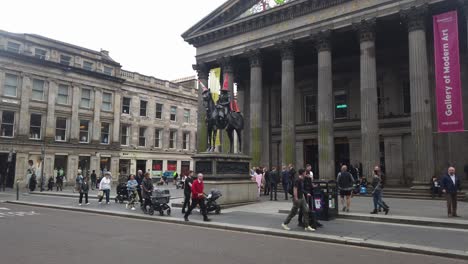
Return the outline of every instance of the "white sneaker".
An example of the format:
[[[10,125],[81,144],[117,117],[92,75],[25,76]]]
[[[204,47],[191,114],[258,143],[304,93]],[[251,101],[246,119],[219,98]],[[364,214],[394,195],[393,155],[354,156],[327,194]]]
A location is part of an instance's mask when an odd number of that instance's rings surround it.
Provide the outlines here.
[[[111,204],[109,203],[111,202],[106,202],[107,205]]]
[[[313,228],[309,226],[305,228],[305,231],[315,232],[316,230]]]
[[[90,203],[86,203],[86,205],[90,205]]]
[[[126,204],[126,209],[128,209],[128,204]]]
[[[102,203],[103,202],[99,202],[100,206]]]
[[[289,231],[290,229],[286,224],[282,223],[281,225],[284,230]]]
[[[131,208],[132,212],[133,211],[137,209],[134,207]]]
[[[82,206],[81,202],[79,205],[80,206]]]

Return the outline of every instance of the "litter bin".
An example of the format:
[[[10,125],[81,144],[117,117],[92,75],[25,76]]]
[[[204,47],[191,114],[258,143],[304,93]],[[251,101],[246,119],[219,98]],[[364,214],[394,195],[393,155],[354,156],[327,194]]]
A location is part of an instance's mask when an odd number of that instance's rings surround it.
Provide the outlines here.
[[[338,214],[338,200],[337,185],[335,181],[313,181],[315,186],[313,192],[313,201],[314,209],[317,219],[321,220],[326,221],[332,220],[336,218]]]

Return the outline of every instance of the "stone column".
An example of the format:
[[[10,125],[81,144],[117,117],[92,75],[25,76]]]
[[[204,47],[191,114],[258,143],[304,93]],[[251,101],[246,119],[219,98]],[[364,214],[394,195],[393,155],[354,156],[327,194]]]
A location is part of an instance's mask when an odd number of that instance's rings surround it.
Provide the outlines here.
[[[4,84],[5,82],[5,74],[4,72],[0,72],[0,84]],[[4,85],[0,85],[0,96],[3,96],[4,94]]]
[[[234,71],[233,62],[231,57],[223,57],[218,60],[221,66],[223,75],[222,77],[223,82],[222,83],[221,89],[223,89],[224,81],[225,76],[227,75],[228,79],[228,85],[229,93],[232,101],[234,98],[233,88],[234,86]],[[230,144],[229,139],[227,135],[224,130],[219,130],[218,132],[220,135],[221,143],[221,147],[220,152],[225,152],[225,153],[229,152],[230,148]]]
[[[194,70],[196,70],[198,74],[198,78],[199,82],[198,87],[198,94],[197,125],[196,146],[197,152],[203,152],[207,151],[208,146],[207,133],[207,129],[205,121],[206,117],[206,112],[205,108],[203,104],[203,100],[202,96],[203,88],[202,86],[208,87],[209,68],[204,64],[193,65]]]
[[[73,185],[76,177],[78,168],[79,156],[77,155],[69,155],[68,157],[67,168],[66,177],[69,184],[69,185]]]
[[[426,35],[426,22],[427,6],[421,6],[423,7],[413,8],[403,13],[403,18],[405,18],[408,25],[409,37],[409,60],[410,82],[411,112],[411,125],[412,137],[415,153],[415,171],[413,185],[418,186],[426,185],[434,174],[434,160],[433,133],[430,89],[428,73],[428,59]]]
[[[246,86],[249,81],[245,80],[245,79],[240,71],[236,71],[235,74],[235,78],[237,86],[237,103],[240,110],[244,118],[245,122],[248,120],[245,115],[246,111],[246,97],[248,96]],[[248,127],[244,122],[244,129],[241,131],[242,145],[237,144],[237,149],[235,149],[236,153],[251,153],[245,148],[245,144],[246,138],[249,136],[249,132]]]
[[[72,115],[70,123],[70,142],[73,143],[78,143],[79,141],[79,106],[81,98],[80,97],[80,88],[76,84],[72,84],[73,93],[72,108]]]
[[[380,149],[378,115],[377,82],[375,40],[375,20],[371,20],[369,21],[364,21],[357,26],[360,42],[360,75],[361,115],[361,146],[362,156],[361,161],[363,165],[363,170],[362,175],[368,176],[368,177],[373,175],[373,171],[375,166],[380,164]]]
[[[317,40],[316,46],[318,53],[318,137],[319,171],[320,179],[326,179],[330,180],[335,178],[335,174],[334,135],[333,119],[334,121],[333,108],[333,90],[332,67],[332,58],[330,38],[330,31],[319,33]]]
[[[291,164],[296,165],[296,153],[295,146],[296,142],[295,119],[295,114],[294,110],[295,104],[295,71],[294,62],[295,64],[293,45],[292,41],[288,41],[281,44],[282,75],[281,92],[282,103],[281,104],[281,115],[282,119],[281,130],[281,141],[282,163],[286,165]],[[253,114],[253,110],[251,108],[251,115]]]
[[[266,164],[261,164],[262,160],[262,145],[264,144],[262,134],[263,112],[263,103],[264,99],[262,93],[263,88],[262,77],[262,64],[260,51],[256,50],[251,53],[249,58],[250,62],[250,129],[249,133],[250,143],[250,153],[252,160],[251,162],[252,166],[262,166]]]
[[[58,86],[56,82],[54,81],[50,81],[49,84],[48,98],[47,115],[45,125],[45,133],[43,137],[46,141],[47,142],[54,142],[56,122],[55,117],[55,113],[56,99],[58,91]]]
[[[32,82],[30,77],[26,75],[22,76],[21,97],[21,102],[19,116],[19,120],[18,139],[25,140],[29,139],[30,112],[29,109],[30,101],[32,93]]]
[[[93,91],[95,92],[94,99],[94,109],[93,124],[91,134],[92,132],[92,138],[91,143],[94,144],[100,144],[101,142],[100,135],[101,137],[101,121],[100,117],[101,115],[102,97],[103,93],[102,89],[97,88]]]
[[[117,155],[115,157],[114,154],[111,158],[110,172],[112,173],[112,179],[115,183],[115,181],[119,181],[119,172],[120,174],[119,168],[119,164],[120,158],[117,153]]]
[[[295,145],[296,150],[296,162],[297,168],[305,168],[304,155],[304,140],[299,140],[301,141],[297,141]],[[276,165],[275,163],[274,165]]]
[[[114,148],[120,148],[120,133],[121,131],[120,126],[121,106],[122,100],[122,96],[121,91],[116,91],[114,95],[114,108],[113,106],[114,113],[114,117],[112,131],[112,141],[111,141]]]

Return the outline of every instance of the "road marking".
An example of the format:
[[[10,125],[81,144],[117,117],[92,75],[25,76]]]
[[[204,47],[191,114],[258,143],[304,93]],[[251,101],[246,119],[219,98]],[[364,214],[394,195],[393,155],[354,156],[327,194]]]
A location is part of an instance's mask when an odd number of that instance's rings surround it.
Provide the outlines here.
[[[0,210],[4,210],[9,211],[11,210],[9,208],[1,207],[0,206]]]

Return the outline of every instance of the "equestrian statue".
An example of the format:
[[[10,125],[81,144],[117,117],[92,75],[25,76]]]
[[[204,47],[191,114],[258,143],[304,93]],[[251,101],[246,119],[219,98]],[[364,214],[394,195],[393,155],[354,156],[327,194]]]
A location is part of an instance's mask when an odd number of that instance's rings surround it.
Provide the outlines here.
[[[241,132],[244,127],[244,120],[242,115],[240,112],[236,101],[231,98],[229,89],[228,88],[228,75],[225,75],[223,87],[220,92],[219,99],[215,104],[210,90],[204,86],[201,82],[203,90],[202,95],[203,102],[206,112],[207,139],[208,143],[206,152],[214,152],[216,144],[217,130],[225,130],[230,142],[230,148],[229,153],[234,153],[234,130],[236,133],[238,138],[239,148],[239,152],[242,152],[242,136]]]

